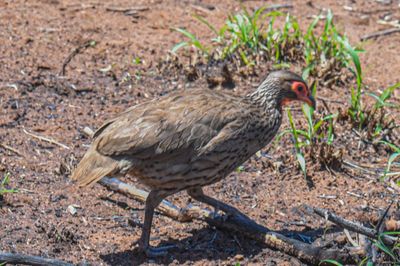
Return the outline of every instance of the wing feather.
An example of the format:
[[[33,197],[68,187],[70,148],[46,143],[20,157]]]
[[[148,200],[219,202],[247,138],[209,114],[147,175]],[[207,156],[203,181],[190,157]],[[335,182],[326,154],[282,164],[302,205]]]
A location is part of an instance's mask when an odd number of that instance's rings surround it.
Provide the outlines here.
[[[239,98],[222,96],[219,92],[208,90],[188,90],[188,91],[132,107],[117,117],[106,122],[95,134],[96,139],[94,143],[98,152],[104,155],[111,156],[127,155],[139,158],[145,158],[154,154],[172,153],[190,147],[200,153],[213,148],[213,144],[226,138],[227,132],[233,130],[232,123],[237,120],[237,114],[230,109],[237,108]]]

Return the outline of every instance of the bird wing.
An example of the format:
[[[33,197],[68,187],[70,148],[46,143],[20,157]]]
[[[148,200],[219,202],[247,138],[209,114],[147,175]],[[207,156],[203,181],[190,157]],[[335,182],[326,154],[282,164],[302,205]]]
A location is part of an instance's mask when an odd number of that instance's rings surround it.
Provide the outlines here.
[[[111,120],[106,122],[95,134],[95,143],[97,151],[104,155],[115,156],[128,155],[139,158],[144,158],[156,154],[172,153],[190,147],[201,154],[213,149],[213,145],[222,141],[240,128],[235,110],[241,104],[237,97],[228,96],[209,90],[193,90],[187,92],[176,94],[156,100],[135,106]]]

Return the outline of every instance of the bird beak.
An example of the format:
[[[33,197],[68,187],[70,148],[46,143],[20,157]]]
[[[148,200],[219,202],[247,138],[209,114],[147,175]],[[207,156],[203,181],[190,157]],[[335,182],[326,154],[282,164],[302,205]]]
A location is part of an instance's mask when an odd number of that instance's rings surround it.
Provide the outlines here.
[[[300,96],[300,100],[301,100],[306,103],[315,110],[316,108],[316,102],[313,96],[309,95],[311,96],[305,97],[307,96],[301,97]]]

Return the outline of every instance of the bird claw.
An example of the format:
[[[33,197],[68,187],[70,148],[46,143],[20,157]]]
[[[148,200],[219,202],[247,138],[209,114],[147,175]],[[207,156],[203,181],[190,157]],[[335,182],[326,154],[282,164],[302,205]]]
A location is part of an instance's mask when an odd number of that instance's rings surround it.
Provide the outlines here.
[[[143,250],[143,251],[146,255],[146,256],[151,258],[154,257],[159,257],[166,256],[168,253],[168,251],[177,247],[176,245],[172,244],[173,245],[169,245],[158,247],[148,247]]]
[[[177,248],[177,245],[173,244],[163,246],[159,247],[150,247],[152,246],[142,244],[141,240],[139,239],[138,241],[133,243],[133,247],[136,247],[148,257],[160,257],[165,256],[167,255],[169,250]]]
[[[218,218],[220,216],[219,213],[219,209],[218,208],[214,208],[214,212],[212,212],[211,218],[214,219]]]

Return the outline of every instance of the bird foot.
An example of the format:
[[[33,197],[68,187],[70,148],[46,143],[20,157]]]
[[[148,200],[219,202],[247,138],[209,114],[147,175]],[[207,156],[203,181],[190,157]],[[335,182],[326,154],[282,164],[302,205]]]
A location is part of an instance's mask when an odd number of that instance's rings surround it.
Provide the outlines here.
[[[162,257],[168,255],[168,252],[169,250],[177,248],[177,246],[172,244],[173,245],[169,245],[158,247],[148,247],[143,249],[143,251],[146,255],[146,256],[151,258],[158,257]]]
[[[133,246],[136,247],[148,257],[160,257],[165,256],[167,255],[169,250],[177,248],[177,246],[173,244],[159,247],[152,247],[148,245],[143,245],[140,240],[135,243],[133,243]]]
[[[210,218],[215,219],[220,216],[219,213],[219,208],[214,208],[214,212],[212,213],[212,217]]]

